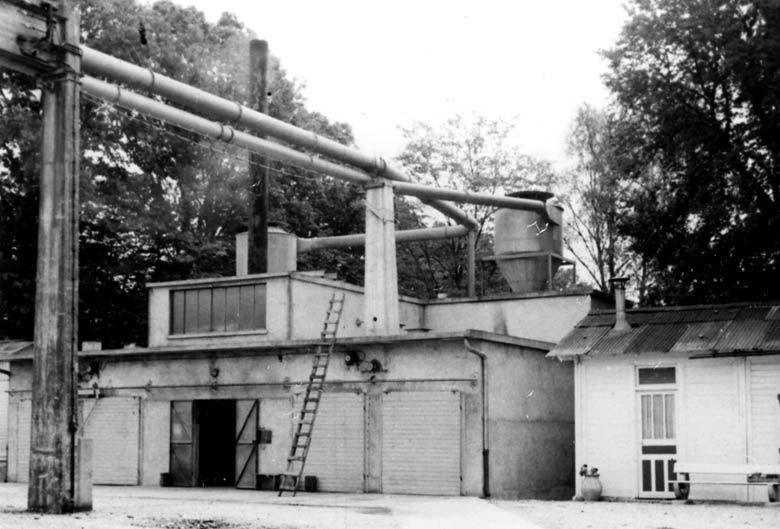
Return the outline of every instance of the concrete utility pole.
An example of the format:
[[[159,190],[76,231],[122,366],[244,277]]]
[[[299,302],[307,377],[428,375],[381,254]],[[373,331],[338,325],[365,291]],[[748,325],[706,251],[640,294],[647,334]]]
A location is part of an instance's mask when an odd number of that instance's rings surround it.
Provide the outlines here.
[[[250,197],[251,205],[248,232],[248,273],[266,273],[268,269],[268,248],[269,172],[267,168],[268,159],[255,153],[251,153],[249,170],[250,180]],[[251,107],[263,113],[268,115],[268,65],[269,49],[267,41],[261,40],[251,40],[250,45],[250,74],[249,99]]]
[[[61,23],[50,25],[50,31],[61,33],[51,37],[57,53],[57,66],[53,71],[42,74],[43,123],[40,183],[40,199],[32,394],[32,422],[28,498],[29,510],[57,513],[68,512],[78,508],[92,508],[77,501],[77,486],[78,465],[76,449],[77,413],[77,370],[79,173],[79,84],[80,64],[79,39],[80,27],[78,13],[70,1],[62,1],[56,13],[50,15]]]

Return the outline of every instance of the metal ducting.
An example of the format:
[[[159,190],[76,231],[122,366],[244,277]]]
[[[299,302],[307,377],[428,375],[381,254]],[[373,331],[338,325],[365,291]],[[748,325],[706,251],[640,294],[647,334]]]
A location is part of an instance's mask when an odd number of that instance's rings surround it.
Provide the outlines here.
[[[513,292],[519,293],[539,291],[550,288],[550,283],[562,261],[563,244],[562,235],[562,223],[555,224],[547,221],[538,211],[511,209],[499,209],[494,216],[495,229],[494,246],[495,260]],[[562,216],[563,208],[555,201],[552,193],[541,191],[521,191],[506,195],[514,198],[529,199],[546,203],[550,207],[558,209]]]

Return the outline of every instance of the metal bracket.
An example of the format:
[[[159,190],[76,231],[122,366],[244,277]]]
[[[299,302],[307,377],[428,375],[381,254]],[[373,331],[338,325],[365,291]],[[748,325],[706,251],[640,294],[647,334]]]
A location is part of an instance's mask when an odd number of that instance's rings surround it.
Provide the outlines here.
[[[71,55],[81,56],[82,52],[79,46],[70,42],[60,43],[55,42],[55,35],[58,24],[63,23],[65,19],[57,14],[57,8],[54,4],[44,2],[35,12],[45,18],[46,29],[44,36],[37,38],[26,37],[21,35],[16,38],[20,54],[33,60],[40,66],[44,66],[44,71],[38,74],[38,78],[42,81],[45,88],[51,89],[54,82],[65,80],[77,80],[79,73],[66,66],[61,66],[64,61],[60,60],[62,56]]]

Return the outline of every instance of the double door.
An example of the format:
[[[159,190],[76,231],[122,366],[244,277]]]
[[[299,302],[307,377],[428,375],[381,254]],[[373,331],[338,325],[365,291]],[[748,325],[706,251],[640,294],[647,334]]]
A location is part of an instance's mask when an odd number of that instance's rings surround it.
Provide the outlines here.
[[[171,401],[170,426],[170,470],[173,486],[234,486],[240,488],[255,488],[256,474],[277,474],[284,471],[292,433],[292,403],[290,399],[279,398],[235,400],[220,399],[197,401]]]

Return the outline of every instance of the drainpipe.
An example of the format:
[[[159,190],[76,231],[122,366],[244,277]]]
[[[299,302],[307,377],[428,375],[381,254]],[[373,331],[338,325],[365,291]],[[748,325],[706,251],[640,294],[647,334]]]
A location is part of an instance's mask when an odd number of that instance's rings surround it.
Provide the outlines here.
[[[628,277],[616,277],[609,280],[613,288],[615,299],[615,324],[612,330],[619,332],[630,330],[631,327],[626,318],[625,299],[625,286],[628,280]]]
[[[489,415],[488,394],[487,388],[488,386],[488,381],[486,369],[487,357],[483,352],[471,346],[468,339],[464,337],[464,346],[467,351],[480,357],[481,374],[482,422],[482,442],[483,446],[482,450],[483,468],[483,497],[490,498],[489,479],[490,476],[489,471],[490,466],[489,451],[489,436],[488,419]]]

